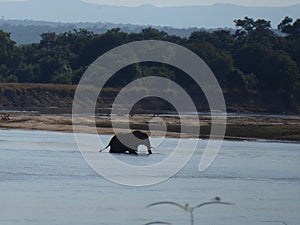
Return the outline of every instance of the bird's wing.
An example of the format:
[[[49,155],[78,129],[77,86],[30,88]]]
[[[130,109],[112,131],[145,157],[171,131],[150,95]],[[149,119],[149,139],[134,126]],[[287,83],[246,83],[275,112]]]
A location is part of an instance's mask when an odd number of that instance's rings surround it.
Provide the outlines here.
[[[168,204],[177,206],[184,209],[185,207],[175,202],[167,201],[160,201],[162,202],[158,202],[150,204],[145,208],[147,208],[158,205],[164,204]]]
[[[281,223],[285,225],[289,225],[284,221],[262,221],[260,222],[269,223]]]
[[[149,225],[156,224],[160,224],[171,225],[171,223],[158,221],[156,222],[151,222],[143,225]]]
[[[216,204],[229,205],[233,205],[233,203],[226,202],[216,201],[212,201],[208,202],[202,203],[192,208],[197,208],[201,207],[205,205]]]

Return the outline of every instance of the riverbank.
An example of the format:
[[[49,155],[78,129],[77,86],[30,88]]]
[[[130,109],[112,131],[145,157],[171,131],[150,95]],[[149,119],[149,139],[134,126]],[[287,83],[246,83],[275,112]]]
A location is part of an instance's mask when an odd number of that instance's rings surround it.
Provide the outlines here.
[[[249,113],[249,117],[245,115],[241,116],[229,116],[227,119],[226,132],[225,139],[236,140],[255,140],[260,139],[284,141],[300,141],[300,116],[262,116],[256,115],[252,117]],[[73,132],[72,116],[69,114],[44,114],[29,112],[9,112],[9,119],[4,119],[0,120],[0,128],[9,129],[41,130],[65,132]],[[81,123],[75,124],[77,132],[90,133],[91,131],[90,127],[93,126],[93,121],[96,121],[97,130],[99,134],[113,134],[114,132],[111,125],[111,120],[110,116],[98,116],[94,117],[83,117]],[[200,138],[208,138],[210,133],[210,126],[211,122],[209,115],[198,116],[186,116],[182,125],[192,129],[198,119],[200,124]],[[167,137],[179,137],[181,132],[181,122],[179,117],[175,116],[171,116],[161,115],[160,118],[163,119],[167,126]],[[130,129],[143,130],[147,131],[149,128],[149,124],[154,117],[151,115],[134,115],[130,120]],[[126,122],[126,116],[120,116],[115,122],[117,129],[118,127],[122,132]],[[198,138],[188,133],[182,134],[185,137]],[[160,135],[160,131],[153,135]]]
[[[56,114],[67,113],[71,114],[74,95],[77,87],[76,85],[21,83],[0,83],[0,109],[11,110],[15,110],[38,111],[42,113],[52,113]],[[291,97],[289,93],[283,92],[241,91],[233,91],[223,90],[223,94],[225,99],[227,111],[235,113],[249,113],[272,114],[299,114],[300,110],[300,95]],[[113,103],[120,90],[117,88],[104,88],[99,96],[97,103],[97,109],[101,110],[97,113],[109,113]],[[164,102],[160,102],[155,99],[151,98],[143,102],[136,108],[136,112],[144,114],[152,112],[174,111]],[[199,112],[208,112],[210,109],[205,96],[198,91],[188,93],[194,102],[196,107]],[[169,92],[165,92],[169,95],[175,95],[178,93]]]

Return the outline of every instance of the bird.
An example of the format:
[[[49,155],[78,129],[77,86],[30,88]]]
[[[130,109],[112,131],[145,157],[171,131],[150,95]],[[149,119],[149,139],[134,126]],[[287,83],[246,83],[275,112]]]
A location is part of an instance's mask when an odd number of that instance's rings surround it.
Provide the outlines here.
[[[156,224],[160,224],[171,225],[171,223],[165,222],[157,221],[155,222],[151,222],[143,225],[149,225]]]
[[[226,202],[222,202],[220,197],[215,197],[210,201],[202,203],[199,204],[193,207],[192,207],[187,203],[184,205],[182,205],[178,203],[171,201],[162,201],[149,204],[146,208],[147,208],[158,205],[167,204],[176,206],[185,210],[185,212],[186,212],[190,213],[190,217],[191,225],[194,225],[194,217],[193,213],[194,209],[199,208],[206,205],[215,204],[229,205],[233,205],[233,203]]]
[[[270,223],[280,223],[285,225],[289,225],[284,221],[263,221],[261,222]]]

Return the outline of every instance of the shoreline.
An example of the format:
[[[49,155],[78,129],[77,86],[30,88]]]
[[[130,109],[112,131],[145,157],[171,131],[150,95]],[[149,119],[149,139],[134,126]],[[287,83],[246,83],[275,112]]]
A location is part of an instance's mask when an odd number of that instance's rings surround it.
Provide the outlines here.
[[[300,142],[300,116],[282,117],[264,117],[227,117],[225,140],[242,141],[263,141]],[[179,116],[164,116],[156,117],[148,115],[134,115],[130,120],[130,129],[146,131],[149,129],[149,122],[154,118],[161,118],[166,123],[168,131],[166,133],[166,137],[179,138],[195,138],[208,139],[210,134],[210,116],[185,116],[185,121],[182,125]],[[72,114],[44,114],[21,112],[9,112],[9,120],[3,120],[3,111],[0,115],[0,129],[44,130],[45,131],[68,132],[73,132]],[[97,116],[95,117],[82,117],[80,124],[75,125],[76,132],[89,133],[93,133],[91,127],[96,124],[98,134],[114,134],[111,124],[110,116]],[[192,129],[197,119],[200,125],[200,135],[196,136],[188,133],[181,134],[181,125]],[[125,116],[121,116],[115,121],[118,132],[124,131],[126,120]],[[159,131],[153,136],[162,136]]]

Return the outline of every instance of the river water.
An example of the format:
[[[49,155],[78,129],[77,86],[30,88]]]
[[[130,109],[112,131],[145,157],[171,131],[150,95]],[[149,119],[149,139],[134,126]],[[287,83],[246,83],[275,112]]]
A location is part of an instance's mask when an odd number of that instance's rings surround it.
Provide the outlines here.
[[[293,225],[299,224],[300,218],[300,145],[296,143],[262,142],[237,142],[225,141],[222,146],[221,152],[209,169],[202,173],[198,172],[198,165],[207,141],[200,141],[195,154],[188,164],[177,174],[163,183],[146,187],[128,187],[113,183],[105,179],[92,170],[82,157],[77,147],[73,134],[41,131],[0,130],[0,225],[96,225],[103,224],[107,225],[130,224],[141,225],[156,221],[167,222],[171,224],[190,224],[189,214],[182,209],[169,205],[162,205],[146,208],[148,204],[159,201],[172,201],[182,204],[188,203],[192,206],[219,196],[224,201],[235,203],[231,206],[219,205],[205,206],[194,210],[195,224],[224,225],[288,224]],[[166,149],[157,149],[160,154],[154,154],[148,157],[138,157],[123,155],[118,157],[125,160],[154,161],[170,153],[177,139],[165,139]],[[112,136],[107,135],[101,137],[108,141]],[[122,175],[126,176],[126,171],[119,171]]]

